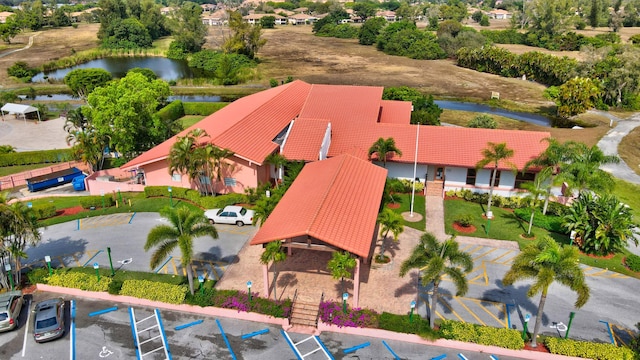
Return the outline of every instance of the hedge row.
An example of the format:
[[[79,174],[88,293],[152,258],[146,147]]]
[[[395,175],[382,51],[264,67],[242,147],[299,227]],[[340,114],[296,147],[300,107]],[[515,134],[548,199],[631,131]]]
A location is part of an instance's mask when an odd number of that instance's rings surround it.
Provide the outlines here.
[[[112,278],[104,276],[98,281],[96,276],[91,275],[78,272],[57,272],[43,279],[48,285],[79,289],[89,291],[94,291],[103,292],[107,290],[112,280]]]
[[[183,304],[188,290],[187,285],[174,285],[165,283],[155,282],[147,280],[125,280],[120,290],[120,295],[131,296],[144,299],[174,304]]]
[[[534,217],[533,225],[553,232],[560,233],[564,234],[568,232],[566,228],[562,226],[564,222],[562,217],[548,214],[544,216],[540,210],[536,210]],[[528,222],[530,221],[531,213],[531,209],[524,209],[515,209],[514,212],[515,215],[522,220]]]
[[[95,208],[110,207],[114,205],[115,201],[112,196],[87,196],[89,197],[84,197],[80,199],[80,205],[85,209]]]
[[[625,259],[625,263],[628,268],[632,271],[636,272],[640,272],[640,256],[633,254],[629,254]]]
[[[64,162],[73,160],[72,149],[55,149],[53,150],[18,152],[5,154],[0,154],[0,167],[4,167],[20,165],[24,165],[48,163],[53,163]]]
[[[56,215],[56,208],[54,204],[53,204],[47,203],[49,204],[45,204],[37,205],[33,206],[32,209],[37,219],[40,220],[52,217]]]
[[[474,343],[484,345],[491,345],[514,350],[519,350],[524,348],[524,342],[520,333],[518,330],[503,328],[497,328],[482,326],[476,324],[459,322],[450,320],[444,320],[440,326],[440,333],[443,338],[448,339]]]
[[[381,329],[401,333],[416,334],[424,338],[434,340],[439,338],[439,334],[429,326],[429,321],[420,317],[418,314],[414,314],[410,320],[408,315],[400,315],[383,312],[378,319],[378,327]]]
[[[222,208],[226,206],[246,202],[246,197],[244,194],[232,193],[213,197],[211,196],[202,196],[198,191],[190,189],[178,187],[172,187],[172,191],[171,196],[174,198],[187,200],[205,209]],[[168,187],[164,186],[147,186],[144,190],[146,197],[156,197],[158,196],[169,197]]]
[[[633,351],[625,347],[619,347],[613,344],[585,342],[568,339],[564,339],[552,337],[546,337],[544,343],[547,348],[552,354],[556,354],[597,360],[630,360],[634,359],[634,355]]]
[[[159,110],[156,114],[164,123],[170,123],[184,116],[185,114],[183,104],[181,100],[175,100],[163,108]]]
[[[229,103],[223,102],[184,102],[183,105],[183,110],[185,115],[199,115],[206,116],[211,114],[225,107]]]

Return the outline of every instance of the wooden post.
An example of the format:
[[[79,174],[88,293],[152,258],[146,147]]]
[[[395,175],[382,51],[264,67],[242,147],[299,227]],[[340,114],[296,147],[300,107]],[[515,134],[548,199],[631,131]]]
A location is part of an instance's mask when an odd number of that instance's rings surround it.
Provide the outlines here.
[[[354,276],[354,292],[353,307],[358,309],[359,305],[359,299],[360,277],[360,257],[356,257],[356,264]]]

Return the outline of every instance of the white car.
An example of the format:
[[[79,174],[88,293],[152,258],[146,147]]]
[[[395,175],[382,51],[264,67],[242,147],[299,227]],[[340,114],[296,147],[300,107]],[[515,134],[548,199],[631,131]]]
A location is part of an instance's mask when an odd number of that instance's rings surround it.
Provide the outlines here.
[[[223,224],[235,224],[238,226],[243,226],[247,224],[251,225],[253,223],[254,211],[245,208],[241,206],[227,206],[222,209],[214,209],[206,210],[204,214],[209,220],[210,224],[214,224],[218,223]]]

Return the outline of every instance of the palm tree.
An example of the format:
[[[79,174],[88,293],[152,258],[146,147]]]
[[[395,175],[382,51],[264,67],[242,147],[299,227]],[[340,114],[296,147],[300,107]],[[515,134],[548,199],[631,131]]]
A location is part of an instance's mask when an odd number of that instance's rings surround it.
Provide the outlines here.
[[[275,186],[278,187],[280,182],[283,180],[283,173],[284,167],[288,161],[282,154],[278,153],[273,153],[266,157],[265,162],[266,162],[274,166],[277,172],[277,180]]]
[[[510,269],[505,275],[502,281],[504,285],[509,286],[520,280],[534,280],[527,293],[527,297],[532,297],[539,293],[541,294],[531,344],[532,348],[537,346],[537,336],[539,332],[545,304],[551,283],[557,282],[568,287],[579,295],[574,305],[578,309],[588,301],[590,291],[585,281],[585,277],[578,261],[579,253],[576,247],[566,246],[562,247],[551,238],[545,235],[545,237],[526,247],[514,260]]]
[[[601,165],[612,163],[617,163],[621,160],[615,155],[606,155],[595,145],[589,147],[583,143],[573,143],[570,152],[571,156],[569,163],[562,167],[560,177],[562,180],[567,181],[572,188],[576,188],[580,192],[589,189],[598,193],[608,193],[613,189],[614,183],[612,175],[600,169]]]
[[[530,203],[531,211],[531,215],[529,224],[527,234],[531,234],[531,231],[535,214],[536,209],[539,205],[539,201],[541,197],[549,193],[548,190],[551,184],[547,184],[546,181],[547,172],[543,173],[539,173],[532,183],[530,182],[523,184],[523,188],[528,191],[527,197]]]
[[[204,130],[197,128],[189,132],[186,136],[177,138],[177,140],[173,145],[170,150],[168,159],[169,163],[169,174],[177,173],[186,174],[193,183],[194,181],[199,191],[203,191],[202,183],[200,177],[205,171],[208,163],[201,145],[204,137],[208,137],[208,135]]]
[[[383,139],[381,136],[369,149],[368,152],[368,159],[371,160],[373,154],[376,154],[378,160],[383,162],[383,167],[387,168],[386,167],[386,163],[387,159],[390,155],[390,153],[394,153],[399,156],[402,156],[402,152],[396,147],[395,140],[392,138]]]
[[[344,278],[351,276],[351,271],[356,265],[356,260],[347,251],[341,252],[335,251],[332,255],[332,259],[328,262],[327,267],[330,271],[334,279],[340,279],[342,286],[342,293],[345,293]]]
[[[265,265],[268,265],[269,263],[273,263],[274,275],[274,300],[277,300],[277,296],[276,292],[277,286],[277,278],[278,276],[277,263],[286,260],[287,256],[281,246],[283,241],[278,240],[267,244],[260,258],[260,262]]]
[[[513,172],[517,171],[516,165],[506,159],[512,158],[514,155],[514,150],[508,148],[506,143],[498,143],[488,142],[488,147],[482,150],[483,159],[476,163],[476,171],[490,164],[493,165],[487,209],[486,212],[488,218],[491,214],[491,209],[492,199],[496,176],[501,162],[511,168]]]
[[[563,166],[570,158],[570,151],[573,143],[569,143],[565,145],[561,144],[556,140],[552,138],[546,138],[542,140],[548,142],[548,147],[537,157],[529,161],[525,165],[525,171],[531,168],[539,168],[540,170],[538,176],[543,176],[548,177],[550,181],[550,185],[554,185],[556,176],[558,175],[561,166]],[[551,190],[551,186],[548,186],[542,212],[546,216]]]
[[[170,225],[158,225],[151,229],[148,235],[144,248],[147,251],[154,247],[157,247],[151,257],[150,266],[151,269],[155,268],[171,253],[178,247],[181,253],[181,263],[186,269],[191,294],[194,294],[193,273],[192,267],[193,245],[194,238],[205,236],[209,236],[213,239],[218,239],[218,234],[216,228],[210,224],[207,218],[201,213],[195,212],[186,207],[180,207],[178,208],[164,208],[161,212],[161,216],[169,220]]]
[[[397,243],[399,234],[404,231],[403,219],[401,215],[396,213],[390,209],[384,208],[378,215],[377,221],[380,223],[381,227],[380,231],[384,234],[383,237],[380,249],[379,259],[384,260],[385,242],[389,232],[393,233],[393,240]]]
[[[214,180],[214,185],[212,191],[213,195],[215,195],[216,186],[217,182],[222,180],[224,174],[228,171],[232,171],[232,165],[224,160],[227,159],[234,155],[234,152],[227,149],[220,148],[215,145],[209,144],[203,148],[203,156],[207,162],[206,169],[208,176]]]
[[[400,272],[400,276],[406,275],[410,269],[419,269],[422,273],[422,286],[426,286],[432,282],[433,287],[430,310],[430,326],[434,328],[435,314],[436,308],[439,297],[438,289],[443,276],[446,275],[452,280],[457,290],[456,296],[463,296],[468,290],[468,286],[466,274],[472,270],[473,266],[473,258],[467,253],[459,250],[455,237],[448,239],[441,243],[437,240],[433,234],[427,232],[420,237],[420,242],[414,249],[408,259],[401,264]]]

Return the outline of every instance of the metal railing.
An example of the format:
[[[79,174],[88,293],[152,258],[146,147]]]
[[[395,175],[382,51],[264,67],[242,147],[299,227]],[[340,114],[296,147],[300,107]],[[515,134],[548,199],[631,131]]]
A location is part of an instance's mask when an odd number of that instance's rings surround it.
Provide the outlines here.
[[[320,306],[324,300],[324,292],[322,292],[319,305],[318,308],[318,312],[317,312],[315,324],[316,328],[318,327],[318,322],[319,320],[321,307]]]
[[[291,324],[294,308],[295,303],[297,298],[297,288],[294,292],[294,294],[291,305],[291,309],[288,317],[289,323],[290,324]]]

